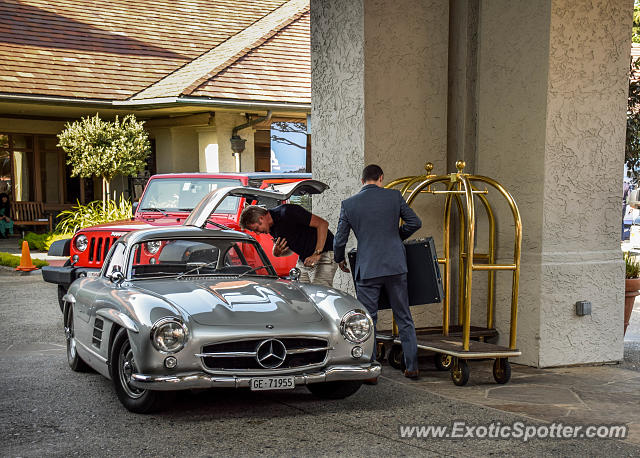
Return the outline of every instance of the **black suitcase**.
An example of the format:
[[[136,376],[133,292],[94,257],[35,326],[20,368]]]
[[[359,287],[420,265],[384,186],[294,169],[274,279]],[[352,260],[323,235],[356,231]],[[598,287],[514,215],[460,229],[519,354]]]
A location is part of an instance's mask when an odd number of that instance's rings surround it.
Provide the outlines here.
[[[408,272],[407,277],[409,301],[410,306],[423,304],[438,303],[442,301],[443,295],[442,279],[440,273],[434,241],[432,237],[410,240],[403,242],[406,250]],[[357,253],[357,249],[353,249],[348,252],[348,258],[352,275],[355,283],[355,264]],[[379,304],[379,309],[385,309],[390,308],[388,297],[383,287],[380,295]]]

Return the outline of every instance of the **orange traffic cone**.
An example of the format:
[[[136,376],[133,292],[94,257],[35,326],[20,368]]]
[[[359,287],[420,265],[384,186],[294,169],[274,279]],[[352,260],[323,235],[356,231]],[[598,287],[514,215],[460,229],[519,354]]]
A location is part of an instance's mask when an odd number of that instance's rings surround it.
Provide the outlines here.
[[[21,256],[20,265],[15,270],[22,271],[30,271],[37,270],[37,266],[33,265],[32,260],[30,255],[29,246],[27,241],[23,241],[22,246],[22,252]]]

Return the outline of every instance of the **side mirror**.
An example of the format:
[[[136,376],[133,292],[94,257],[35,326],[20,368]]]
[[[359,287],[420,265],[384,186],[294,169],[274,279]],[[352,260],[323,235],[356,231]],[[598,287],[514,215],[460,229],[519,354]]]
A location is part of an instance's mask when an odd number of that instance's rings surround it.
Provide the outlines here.
[[[289,273],[289,278],[294,281],[299,281],[299,278],[301,274],[301,270],[295,267],[291,269]]]
[[[124,280],[124,275],[121,271],[117,270],[116,270],[111,273],[110,278],[111,282],[117,285],[121,284]]]

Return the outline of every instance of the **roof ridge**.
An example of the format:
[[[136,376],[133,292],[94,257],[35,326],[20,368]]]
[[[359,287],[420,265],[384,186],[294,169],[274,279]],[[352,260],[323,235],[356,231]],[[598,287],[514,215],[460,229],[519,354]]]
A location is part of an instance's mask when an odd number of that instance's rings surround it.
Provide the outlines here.
[[[133,96],[129,100],[137,100],[161,97],[177,97],[181,95],[189,95],[206,80],[211,78],[249,52],[262,44],[282,29],[303,15],[309,8],[309,0],[290,0],[235,35],[148,87]]]

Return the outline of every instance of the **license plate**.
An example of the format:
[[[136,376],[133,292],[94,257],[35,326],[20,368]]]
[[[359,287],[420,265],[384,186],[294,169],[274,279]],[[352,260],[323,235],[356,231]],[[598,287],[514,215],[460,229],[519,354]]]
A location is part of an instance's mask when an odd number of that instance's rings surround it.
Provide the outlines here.
[[[251,380],[250,387],[252,391],[269,390],[278,390],[295,389],[295,380],[293,376],[277,376],[275,377],[268,377],[252,378]]]

